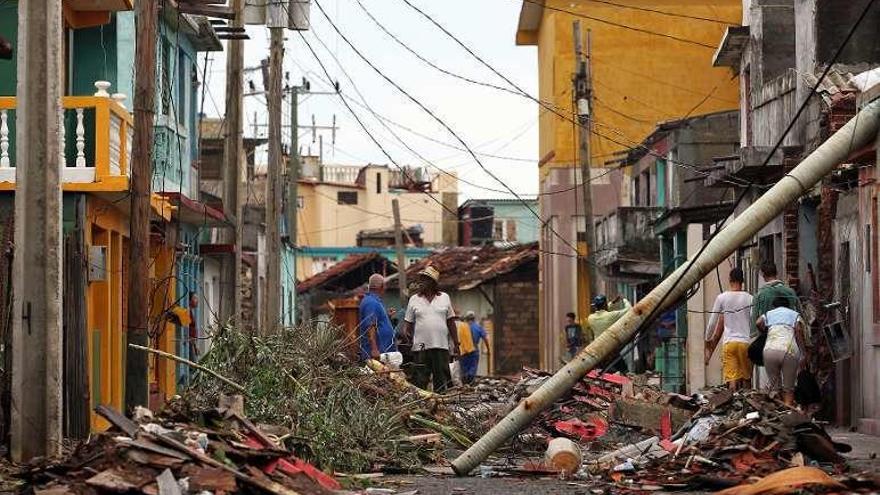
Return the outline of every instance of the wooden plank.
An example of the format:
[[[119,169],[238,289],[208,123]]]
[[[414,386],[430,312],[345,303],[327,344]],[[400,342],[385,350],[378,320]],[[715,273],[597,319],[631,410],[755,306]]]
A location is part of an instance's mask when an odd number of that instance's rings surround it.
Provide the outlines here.
[[[128,418],[127,418],[112,408],[105,405],[100,405],[95,408],[95,412],[104,418],[112,424],[124,432],[128,436],[133,438],[139,432],[139,427],[135,422]]]
[[[154,437],[148,434],[152,438],[154,438],[168,446],[178,450],[191,456],[203,464],[227,471],[232,474],[238,479],[255,487],[277,495],[300,495],[298,492],[270,479],[262,479],[250,476],[244,473],[195,450],[188,447],[184,444],[166,435],[158,435]]]

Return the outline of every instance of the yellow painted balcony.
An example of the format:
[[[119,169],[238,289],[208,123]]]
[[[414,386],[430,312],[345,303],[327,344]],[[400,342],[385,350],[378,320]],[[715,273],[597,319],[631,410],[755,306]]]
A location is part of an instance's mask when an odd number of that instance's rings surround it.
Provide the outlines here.
[[[93,96],[66,96],[62,98],[63,109],[58,113],[61,120],[61,154],[63,190],[70,191],[120,192],[128,190],[130,171],[130,154],[133,132],[132,117],[129,111],[109,97]],[[16,178],[15,129],[16,97],[0,97],[0,190],[14,190]]]

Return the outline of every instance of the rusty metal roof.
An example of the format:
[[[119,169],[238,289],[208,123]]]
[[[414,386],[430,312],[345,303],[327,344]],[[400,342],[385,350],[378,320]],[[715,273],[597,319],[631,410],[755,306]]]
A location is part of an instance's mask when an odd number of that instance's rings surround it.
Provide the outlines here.
[[[407,270],[407,276],[411,280],[426,266],[433,266],[440,271],[440,288],[446,290],[467,290],[478,286],[498,276],[512,272],[525,264],[538,258],[538,247],[537,242],[505,248],[492,246],[478,247],[453,247],[442,250],[411,265]]]
[[[347,291],[366,283],[369,276],[373,273],[382,273],[386,275],[397,271],[394,265],[377,252],[371,252],[362,254],[352,254],[329,268],[299,283],[297,287],[297,293],[303,293],[316,288],[320,288],[331,291]]]

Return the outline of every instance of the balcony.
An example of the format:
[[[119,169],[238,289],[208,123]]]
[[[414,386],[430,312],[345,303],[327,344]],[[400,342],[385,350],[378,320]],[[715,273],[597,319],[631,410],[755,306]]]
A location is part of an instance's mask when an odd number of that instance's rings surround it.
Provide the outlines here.
[[[622,282],[638,282],[652,279],[660,275],[660,247],[659,240],[654,233],[654,223],[664,211],[663,207],[637,206],[633,207],[620,207],[597,222],[596,233],[598,248],[595,253],[595,261],[609,279]]]
[[[133,132],[132,114],[109,97],[77,96],[64,96],[62,100],[63,109],[61,113],[62,181],[63,191],[119,192],[127,190],[130,173],[130,154]],[[0,97],[0,190],[14,190],[16,180],[15,131],[16,97]]]

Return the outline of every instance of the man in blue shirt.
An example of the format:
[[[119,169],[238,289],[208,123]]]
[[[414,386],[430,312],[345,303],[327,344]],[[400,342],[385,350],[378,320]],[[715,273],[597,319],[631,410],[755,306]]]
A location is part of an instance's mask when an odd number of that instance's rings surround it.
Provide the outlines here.
[[[378,360],[382,353],[397,352],[397,347],[394,340],[394,331],[381,297],[385,291],[385,278],[380,274],[374,274],[369,277],[368,291],[364,296],[359,306],[359,320],[358,331],[360,347],[360,356],[362,360],[374,359]]]
[[[486,349],[488,355],[490,351],[486,331],[476,320],[474,311],[468,311],[465,317],[465,321],[469,326],[471,334],[473,347],[473,351],[467,354],[463,354],[460,361],[462,370],[462,381],[465,383],[471,383],[474,379],[478,371],[480,351],[480,343],[482,342]]]

